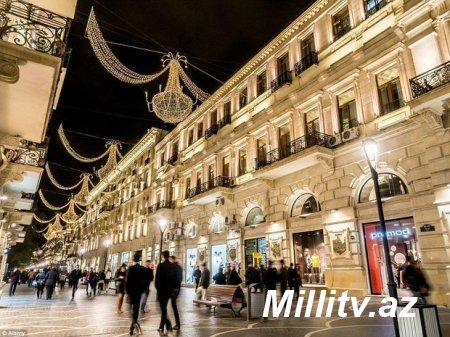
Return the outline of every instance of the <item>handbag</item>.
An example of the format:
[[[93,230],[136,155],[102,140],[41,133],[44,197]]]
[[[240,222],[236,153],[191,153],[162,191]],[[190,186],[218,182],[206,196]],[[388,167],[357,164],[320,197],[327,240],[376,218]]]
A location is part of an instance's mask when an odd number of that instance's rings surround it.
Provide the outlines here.
[[[35,280],[33,280],[31,285],[33,286],[31,287],[36,287],[37,285],[37,281]]]

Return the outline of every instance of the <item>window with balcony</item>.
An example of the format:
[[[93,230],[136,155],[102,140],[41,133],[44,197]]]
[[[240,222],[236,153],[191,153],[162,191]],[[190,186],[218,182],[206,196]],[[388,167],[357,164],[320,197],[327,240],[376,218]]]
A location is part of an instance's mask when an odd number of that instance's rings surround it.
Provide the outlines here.
[[[382,8],[387,4],[387,1],[385,0],[365,0],[365,9],[366,17],[368,17],[372,15],[378,11]]]
[[[222,176],[225,177],[230,177],[230,156],[224,156],[222,160]]]
[[[291,140],[290,131],[289,125],[285,125],[279,128],[279,151],[281,158],[282,158],[286,157],[289,153],[288,145]]]
[[[351,30],[350,18],[349,13],[348,7],[346,7],[332,17],[333,31],[334,35],[334,39],[337,40]]]
[[[196,174],[196,187],[195,185],[196,190],[196,194],[198,194],[201,188],[202,180],[202,174],[199,170]]]
[[[209,188],[213,188],[212,187],[214,183],[215,175],[214,165],[209,165],[208,168],[208,178]]]
[[[224,103],[223,108],[223,115],[226,116],[230,116],[231,114],[231,101],[226,101],[228,102]]]
[[[277,59],[277,78],[272,81],[271,84],[271,90],[274,91],[286,84],[288,84],[292,83],[292,76],[289,65],[289,54],[287,53]]]
[[[391,67],[376,75],[377,82],[380,108],[380,115],[386,114],[396,110],[404,106],[401,88],[399,75],[399,71],[397,67]]]
[[[248,92],[247,87],[246,87],[242,89],[239,94],[239,109],[241,109],[245,106],[247,105],[248,101]]]
[[[320,132],[320,124],[317,109],[313,109],[315,110],[309,111],[305,114],[306,128],[308,134],[311,134],[316,132]]]
[[[349,90],[339,95],[338,96],[338,109],[340,129],[341,132],[357,126],[359,125],[357,117],[356,104],[354,94],[354,90]]]
[[[197,140],[202,138],[203,136],[203,121],[202,121],[197,124]]]
[[[301,40],[301,60],[295,64],[295,72],[297,76],[298,76],[307,69],[313,65],[318,63],[318,57],[315,48],[314,38],[314,34],[310,34]]]
[[[192,127],[188,132],[188,146],[191,146],[193,144],[194,140],[194,131]]]
[[[217,124],[217,110],[213,110],[210,115],[210,126]],[[225,112],[225,108],[224,106],[224,110]]]
[[[257,141],[257,158],[258,162],[260,162],[264,161],[266,157],[267,147],[267,142],[265,138],[259,138]]]
[[[267,89],[267,80],[266,71],[264,71],[257,75],[257,96],[259,96],[264,93]]]
[[[243,148],[239,150],[239,154],[238,156],[239,162],[238,171],[239,175],[242,175],[246,173],[247,159],[247,152],[245,148]]]
[[[160,157],[159,163],[159,167],[162,167],[164,165],[165,157],[165,153],[166,152],[162,151]]]
[[[191,179],[192,178],[188,177],[186,179],[186,186],[185,195],[185,199],[189,198],[189,191],[191,187]]]

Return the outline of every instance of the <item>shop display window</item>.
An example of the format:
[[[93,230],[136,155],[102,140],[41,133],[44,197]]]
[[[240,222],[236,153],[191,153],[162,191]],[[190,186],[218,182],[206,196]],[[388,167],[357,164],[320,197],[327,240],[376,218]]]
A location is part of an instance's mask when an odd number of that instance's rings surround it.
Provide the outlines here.
[[[404,219],[386,221],[386,226],[390,255],[390,262],[394,275],[395,282],[399,288],[405,288],[406,286],[403,280],[403,271],[406,265],[407,261],[419,261],[418,245],[413,218],[406,218]],[[388,281],[386,273],[384,252],[382,240],[383,236],[379,222],[363,224],[369,275],[371,290],[373,294],[387,294],[388,290],[386,285]]]
[[[324,271],[326,268],[326,254],[324,242],[323,230],[318,230],[316,231],[312,231],[297,233],[293,235],[295,262],[296,267],[301,275],[303,284],[325,284]]]
[[[198,254],[197,256],[197,248],[190,248],[186,250],[186,271],[185,269],[186,275],[186,282],[189,283],[195,283],[195,280],[193,276],[194,271],[196,270]]]
[[[267,264],[266,239],[265,236],[260,238],[245,240],[244,244],[245,258],[245,267],[249,264],[256,266],[264,265],[265,267]]]
[[[224,268],[226,264],[227,250],[227,248],[225,244],[221,245],[218,245],[212,246],[211,253],[211,277],[213,277],[219,270],[219,268]]]

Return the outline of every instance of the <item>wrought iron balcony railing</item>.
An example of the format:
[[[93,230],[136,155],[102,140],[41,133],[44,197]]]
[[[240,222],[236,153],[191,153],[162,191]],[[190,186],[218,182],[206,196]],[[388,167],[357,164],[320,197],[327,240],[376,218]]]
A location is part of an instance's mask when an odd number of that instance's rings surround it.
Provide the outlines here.
[[[450,61],[449,61],[422,74],[411,79],[410,80],[410,84],[413,98],[415,98],[437,88],[450,82]]]
[[[219,130],[225,126],[231,123],[231,115],[228,114],[226,115],[220,120],[219,119],[218,126]]]
[[[381,0],[377,2],[372,0],[373,1],[366,1],[365,7],[366,7],[365,11],[366,15],[366,19],[367,18],[374,14],[378,11],[385,6],[386,6],[387,2],[386,0]]]
[[[171,200],[162,200],[152,205],[148,208],[148,212],[150,213],[154,213],[160,209],[174,209],[175,207],[175,201]]]
[[[304,56],[300,61],[295,64],[295,72],[296,76],[298,76],[307,69],[311,67],[311,66],[315,64],[317,65],[319,62],[317,53],[313,51],[313,52],[310,53]]]
[[[43,167],[45,163],[47,148],[36,143],[30,142],[25,140],[21,140],[18,148],[14,149],[5,149],[5,154],[9,162],[19,164],[39,167]]]
[[[271,81],[271,88],[272,92],[276,91],[277,90],[281,87],[286,84],[291,84],[292,82],[292,74],[290,70],[287,70],[279,75],[276,79]]]
[[[331,148],[329,140],[332,136],[322,133],[317,132],[313,132],[289,142],[286,147],[280,148],[275,149],[266,153],[265,157],[256,159],[256,169],[260,169],[273,163],[293,155],[313,146],[320,146],[328,148]]]
[[[0,39],[21,46],[59,57],[63,57],[67,43],[67,37],[71,22],[69,18],[61,16],[45,9],[21,0],[0,0]]]
[[[168,164],[173,165],[178,159],[178,153],[176,153],[172,155],[167,161]]]
[[[212,124],[210,127],[205,130],[205,139],[207,139],[218,133],[219,128],[219,125],[217,124]]]
[[[234,178],[219,176],[210,181],[205,182],[193,188],[188,189],[187,192],[186,198],[191,198],[203,193],[209,190],[213,189],[217,187],[231,187],[235,186],[235,180]]]

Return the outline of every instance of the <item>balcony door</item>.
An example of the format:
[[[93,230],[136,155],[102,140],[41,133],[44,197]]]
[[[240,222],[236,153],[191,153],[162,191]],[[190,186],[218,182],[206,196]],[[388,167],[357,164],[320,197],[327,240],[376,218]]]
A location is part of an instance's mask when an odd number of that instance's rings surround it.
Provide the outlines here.
[[[306,57],[315,51],[314,36],[315,35],[311,34],[305,38],[301,41],[301,56],[302,58]]]
[[[309,112],[305,114],[306,124],[306,147],[312,146],[316,144],[316,138],[318,134],[319,132],[320,134],[320,124],[319,120],[318,111],[314,110]]]
[[[289,155],[289,151],[288,147],[291,140],[290,130],[289,125],[285,125],[279,128],[279,143],[280,159],[285,157]]]
[[[211,120],[210,125],[212,126],[216,124],[217,124],[217,110],[215,110],[211,112]]]
[[[214,170],[214,165],[209,165],[208,168],[208,182],[209,188],[213,188],[214,186],[214,181],[215,177]]]
[[[278,76],[279,76],[289,70],[289,56],[287,52],[286,54],[277,59],[277,66]]]
[[[403,100],[399,76],[399,72],[397,67],[392,67],[385,70],[376,76],[377,80],[381,115],[383,115],[398,109],[404,105]]]

